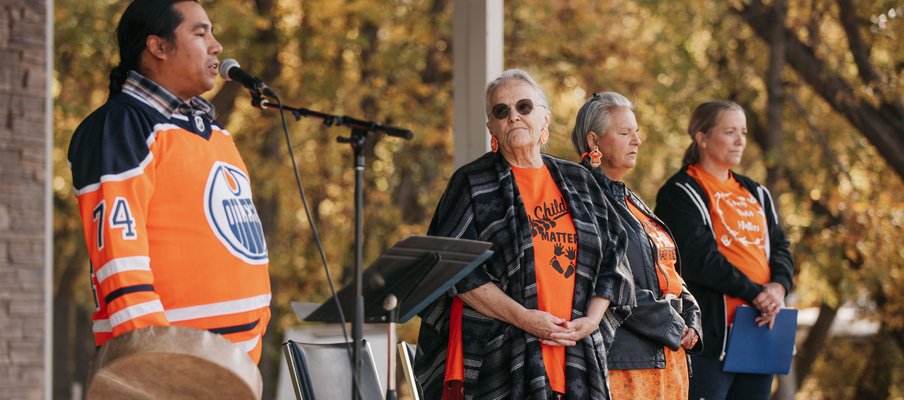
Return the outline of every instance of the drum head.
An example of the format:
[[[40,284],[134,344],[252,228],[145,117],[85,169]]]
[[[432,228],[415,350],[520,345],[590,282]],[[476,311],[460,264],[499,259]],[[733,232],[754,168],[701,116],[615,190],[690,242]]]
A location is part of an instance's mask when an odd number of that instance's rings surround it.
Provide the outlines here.
[[[205,331],[183,327],[168,326],[143,328],[120,336],[106,343],[97,354],[89,379],[87,397],[93,399],[260,399],[262,394],[262,379],[257,366],[248,355],[222,336]]]

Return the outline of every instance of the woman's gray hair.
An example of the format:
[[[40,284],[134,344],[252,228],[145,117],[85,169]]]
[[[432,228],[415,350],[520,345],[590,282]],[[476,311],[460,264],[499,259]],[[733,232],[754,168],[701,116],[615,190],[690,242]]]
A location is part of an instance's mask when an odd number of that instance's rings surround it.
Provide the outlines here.
[[[543,107],[545,107],[550,113],[551,111],[545,93],[538,83],[532,78],[528,72],[520,69],[509,69],[504,71],[494,80],[489,83],[486,88],[485,99],[485,110],[488,120],[492,119],[491,110],[494,105],[490,103],[490,99],[493,93],[502,82],[512,79],[520,79],[530,84],[539,95]]]
[[[588,132],[593,131],[600,137],[605,134],[611,121],[612,111],[618,108],[626,108],[630,110],[634,110],[634,104],[624,96],[615,92],[602,92],[593,94],[591,98],[586,101],[577,114],[575,124],[572,133],[572,142],[579,156],[590,151],[586,137]]]
[[[702,132],[708,136],[713,127],[718,123],[721,112],[728,110],[736,110],[744,112],[743,107],[732,101],[708,101],[697,106],[692,115],[689,124],[687,132],[691,139],[691,143],[686,150],[682,162],[683,167],[698,163],[700,160],[700,154],[698,145],[695,139],[696,132]]]

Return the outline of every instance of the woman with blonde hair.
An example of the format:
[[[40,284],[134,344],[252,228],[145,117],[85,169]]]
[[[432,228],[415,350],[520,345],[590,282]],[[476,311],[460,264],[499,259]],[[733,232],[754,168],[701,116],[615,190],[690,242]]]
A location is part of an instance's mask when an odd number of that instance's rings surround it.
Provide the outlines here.
[[[672,229],[677,243],[683,269],[683,276],[700,305],[703,317],[703,335],[709,344],[700,354],[691,356],[694,372],[690,380],[690,399],[769,399],[771,394],[772,375],[723,372],[721,363],[726,348],[728,328],[733,320],[736,308],[741,305],[753,305],[761,314],[755,321],[760,325],[772,325],[792,285],[793,260],[770,193],[764,186],[731,170],[739,165],[746,145],[747,128],[745,112],[738,104],[728,101],[710,101],[699,105],[692,114],[688,129],[692,142],[686,152],[682,168],[661,187],[658,194],[656,212]]]

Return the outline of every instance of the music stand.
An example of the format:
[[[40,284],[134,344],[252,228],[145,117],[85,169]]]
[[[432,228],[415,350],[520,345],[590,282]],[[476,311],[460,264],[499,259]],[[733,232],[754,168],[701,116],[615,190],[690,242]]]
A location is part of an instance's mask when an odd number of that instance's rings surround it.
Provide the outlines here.
[[[382,255],[363,272],[361,285],[364,299],[364,319],[366,323],[388,323],[389,375],[387,382],[387,399],[395,399],[395,358],[396,324],[406,322],[446,292],[455,284],[492,255],[491,243],[487,242],[440,237],[420,236],[411,236],[395,244]],[[334,299],[330,298],[307,315],[302,315],[302,307],[292,306],[303,321],[339,323],[339,313]],[[349,284],[336,293],[344,315],[351,315],[355,308],[354,284]]]

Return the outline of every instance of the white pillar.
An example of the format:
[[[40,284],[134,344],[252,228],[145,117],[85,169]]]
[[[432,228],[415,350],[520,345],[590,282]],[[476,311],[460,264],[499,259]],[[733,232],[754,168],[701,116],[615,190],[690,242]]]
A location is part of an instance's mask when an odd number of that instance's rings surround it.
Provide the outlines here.
[[[503,0],[455,0],[453,8],[454,13],[453,30],[453,86],[454,110],[453,130],[454,152],[453,158],[455,169],[483,154],[489,150],[489,135],[486,129],[485,96],[486,83],[497,77],[503,70]]]

